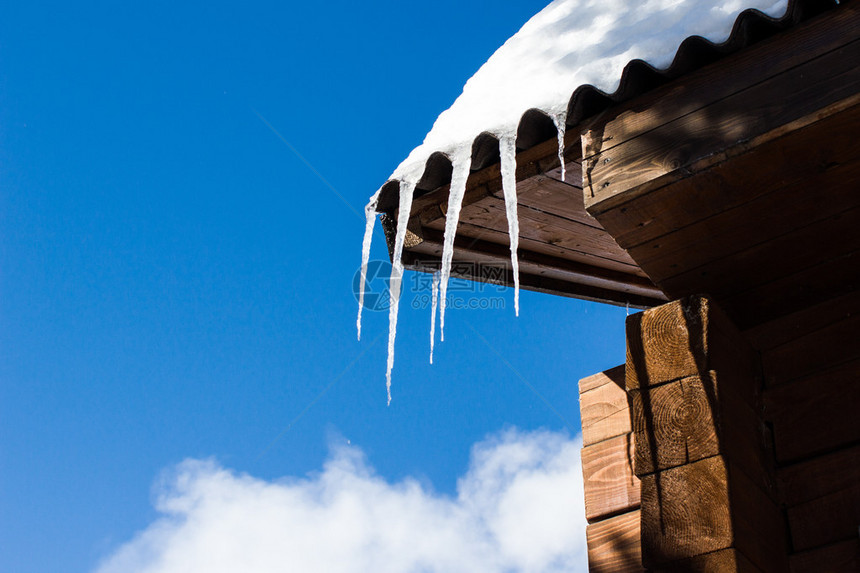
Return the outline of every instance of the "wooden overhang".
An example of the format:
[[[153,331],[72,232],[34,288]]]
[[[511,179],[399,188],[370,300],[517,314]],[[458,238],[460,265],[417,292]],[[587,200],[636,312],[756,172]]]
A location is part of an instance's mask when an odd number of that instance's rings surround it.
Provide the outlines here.
[[[797,34],[838,4],[823,0],[792,0],[785,17],[777,21],[750,10],[739,15],[729,40],[718,46],[694,36],[683,42],[670,69],[659,71],[638,60],[626,66],[617,92],[607,95],[587,85],[575,91],[569,102],[564,154],[566,177],[562,182],[556,131],[551,118],[534,109],[523,115],[517,134],[517,192],[520,235],[519,246],[520,284],[526,289],[641,308],[662,304],[678,293],[660,272],[652,275],[650,258],[642,259],[639,238],[628,239],[627,232],[651,238],[644,230],[638,234],[626,227],[631,221],[617,219],[627,208],[609,209],[626,201],[620,197],[656,171],[647,162],[655,160],[662,176],[680,178],[698,151],[709,155],[713,129],[702,126],[716,120],[709,110],[693,113],[778,73],[768,65],[782,52],[786,70],[802,56],[792,46]],[[472,145],[472,171],[468,180],[455,241],[452,275],[473,280],[512,285],[508,231],[502,188],[497,138],[484,132]],[[430,157],[415,192],[402,259],[406,268],[430,273],[440,268],[444,228],[452,166],[445,154],[437,153]],[[638,180],[614,159],[618,151],[637,153],[635,141],[653,141],[650,131],[663,118],[688,118],[693,125],[682,124],[678,131],[659,134],[664,144],[663,156],[642,159],[637,168],[646,170]],[[383,187],[378,206],[391,255],[397,210],[399,181],[391,181]],[[652,107],[650,126],[637,120],[598,141],[597,126],[620,126],[625,116]],[[699,132],[706,137],[699,149],[685,155],[674,150],[691,148],[684,139]],[[769,132],[767,120],[762,128],[729,130],[724,135],[748,140],[756,131]],[[819,102],[824,95],[811,83],[805,96]],[[760,106],[750,112],[772,115],[774,110]],[[691,100],[680,107],[675,102],[680,96]],[[741,68],[761,60],[762,64],[741,72]],[[619,168],[628,183],[619,185]],[[728,105],[743,104],[743,94]],[[824,48],[825,39],[811,40]],[[648,221],[631,223],[647,227]]]
[[[860,5],[843,2],[841,6],[714,64],[611,110],[592,121],[582,132],[585,207],[669,299],[705,292],[718,302],[740,328],[747,329],[792,312],[855,291],[860,285]]]

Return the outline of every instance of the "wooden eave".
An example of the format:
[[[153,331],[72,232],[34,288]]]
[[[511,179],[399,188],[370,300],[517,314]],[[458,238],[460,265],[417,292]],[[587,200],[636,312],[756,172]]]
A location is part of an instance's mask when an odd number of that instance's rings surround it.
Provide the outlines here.
[[[625,70],[619,90],[610,96],[585,87],[572,94],[569,111],[564,153],[566,180],[561,182],[556,131],[550,119],[533,109],[523,116],[517,136],[517,191],[520,234],[519,250],[520,284],[525,289],[642,308],[661,304],[679,293],[654,272],[626,235],[638,233],[651,222],[630,218],[614,222],[626,208],[608,210],[610,203],[624,204],[634,193],[645,193],[653,169],[638,179],[625,163],[610,156],[622,143],[634,147],[633,141],[650,141],[650,132],[665,119],[693,118],[712,100],[724,100],[758,82],[758,74],[768,74],[767,68],[779,59],[786,70],[804,58],[795,38],[812,23],[843,10],[833,10],[835,3],[823,0],[795,0],[783,20],[775,21],[744,13],[737,21],[730,40],[718,47],[692,37],[683,43],[671,68],[661,73],[641,63],[632,62]],[[484,133],[473,144],[473,170],[468,179],[455,242],[452,275],[473,280],[512,285],[508,231],[498,159],[498,140]],[[430,273],[440,268],[451,168],[450,160],[436,153],[429,161],[413,200],[403,258],[406,268]],[[690,129],[667,133],[661,158],[663,182],[683,178],[693,159],[674,150],[688,148]],[[391,254],[393,245],[398,181],[391,181],[383,190],[379,206]],[[719,138],[705,137],[698,151],[714,163],[716,155],[732,146]],[[596,137],[598,130],[632,117],[624,124],[629,133]],[[814,43],[826,44],[824,26],[818,25]],[[631,183],[622,190],[616,181],[620,171]],[[743,95],[725,103],[729,106],[746,105]],[[605,189],[595,187],[595,180],[607,173],[597,185],[613,180]],[[749,134],[740,130],[743,145],[749,145]],[[814,102],[821,100],[806,94]]]
[[[772,38],[607,113],[591,122],[582,137],[586,208],[665,294],[673,299],[706,292],[724,308],[741,328],[751,328],[797,309],[826,302],[860,287],[860,21],[860,5],[849,2]]]

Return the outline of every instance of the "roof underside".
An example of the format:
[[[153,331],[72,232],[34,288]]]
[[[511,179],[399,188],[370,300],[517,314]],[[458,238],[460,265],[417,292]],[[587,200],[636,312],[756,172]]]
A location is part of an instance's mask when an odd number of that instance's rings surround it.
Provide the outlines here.
[[[657,87],[701,73],[708,65],[763,41],[774,36],[836,5],[832,0],[797,0],[790,2],[785,18],[774,20],[754,11],[743,12],[736,21],[730,38],[718,46],[697,37],[688,38],[681,45],[670,68],[660,71],[638,60],[625,66],[618,91],[607,95],[590,86],[579,87],[570,95],[564,156],[567,177],[562,181],[558,156],[557,133],[551,117],[532,109],[522,116],[517,134],[517,195],[520,226],[519,258],[521,287],[528,289],[643,308],[667,300],[664,293],[584,208],[580,135],[604,112],[623,102],[636,101]],[[472,143],[472,166],[455,240],[453,275],[480,281],[512,284],[508,232],[501,181],[498,139],[484,132]],[[452,170],[451,160],[441,152],[430,156],[415,190],[403,259],[407,268],[432,272],[440,267],[445,217]],[[399,181],[390,181],[383,188],[377,205],[391,250],[398,199]]]

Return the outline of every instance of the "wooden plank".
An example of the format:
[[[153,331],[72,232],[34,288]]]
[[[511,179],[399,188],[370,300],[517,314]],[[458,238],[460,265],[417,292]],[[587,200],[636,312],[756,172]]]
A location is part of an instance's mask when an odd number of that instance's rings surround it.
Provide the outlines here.
[[[780,74],[789,69],[844,45],[847,40],[858,36],[858,6],[846,5],[728,56],[712,64],[686,74],[680,79],[650,91],[630,101],[614,107],[582,126],[582,130],[596,132],[586,140],[584,157],[589,157],[650,131],[655,127],[676,119],[740,91],[749,86]]]
[[[713,457],[690,464],[643,477],[641,487],[643,563],[648,569],[690,557],[732,547],[734,539],[729,505],[728,476],[720,457]]]
[[[795,550],[800,551],[838,542],[857,539],[860,520],[860,483],[855,483],[851,487],[835,492],[800,505],[788,508],[787,512],[791,537]]]
[[[755,411],[731,390],[732,385],[725,383],[724,377],[712,371],[706,376],[694,376],[656,386],[630,390],[634,432],[636,436],[635,473],[640,476],[682,465],[720,454],[733,462],[754,478],[760,488],[769,488],[769,480],[765,478],[763,455],[765,448],[762,438],[763,428]]]
[[[699,375],[706,376],[708,371],[717,370],[726,376],[726,382],[739,383],[732,389],[749,402],[753,402],[756,389],[753,373],[757,371],[756,356],[738,331],[717,305],[705,297],[692,296],[628,317],[626,324],[627,342],[626,385],[629,390]]]
[[[756,287],[720,301],[723,307],[741,329],[748,329],[755,326],[847,294],[860,289],[860,250],[850,254],[834,258],[824,257],[820,264],[807,268],[772,282]]]
[[[586,530],[588,550],[589,573],[633,573],[646,571],[641,562],[640,511],[633,511],[588,525]]]
[[[786,566],[784,562],[786,553],[782,530],[782,518],[775,503],[740,470],[719,455],[643,477],[641,499],[643,564],[651,570],[688,558],[730,548],[737,548],[757,567],[764,571],[784,571]]]
[[[606,373],[601,373],[598,378],[602,383],[580,394],[580,405],[583,445],[588,446],[612,438],[626,434],[632,431],[630,407],[624,383],[624,365]],[[593,376],[592,380],[584,379],[580,385],[581,389],[584,381],[587,385],[596,384]]]
[[[642,136],[625,141],[609,150],[594,154],[583,162],[583,176],[586,208],[594,214],[627,201],[626,194],[651,183],[675,181],[693,174],[687,167],[704,159],[709,162],[715,152],[728,148],[740,141],[749,141],[860,92],[860,71],[856,65],[860,58],[860,41],[854,41],[700,109],[654,128]]]
[[[580,394],[599,388],[607,384],[613,384],[623,389],[625,384],[624,379],[624,371],[625,365],[623,364],[604,371],[588,376],[579,381],[579,390]]]
[[[754,565],[737,549],[731,548],[710,553],[675,562],[655,570],[655,572],[711,573],[715,572],[724,573],[761,573],[761,569]]]
[[[781,130],[774,130],[779,136],[763,142],[755,141],[739,143],[725,153],[717,153],[699,169],[692,170],[694,174],[671,185],[666,185],[637,197],[623,205],[594,214],[603,227],[611,234],[622,248],[630,249],[645,242],[668,234],[782,188],[794,181],[813,180],[835,164],[846,164],[856,159],[858,142],[853,127],[860,119],[860,107],[850,104],[857,97],[804,119],[788,138]],[[812,144],[816,150],[815,155],[809,156]]]
[[[764,352],[761,358],[767,387],[775,387],[789,382],[841,364],[857,360],[860,356],[860,314],[850,316],[782,345]]]
[[[794,554],[790,558],[790,567],[791,573],[820,573],[824,570],[828,573],[855,573],[860,570],[860,539],[854,539]]]
[[[582,463],[584,482],[586,518],[590,523],[638,508],[640,501],[640,480],[633,475],[632,459],[634,443],[632,434],[624,434],[582,448]]]
[[[860,482],[860,445],[855,445],[778,469],[778,476],[781,493],[787,506],[799,505],[842,490],[847,489]]]
[[[519,246],[521,250],[549,256],[629,274],[637,274],[638,268],[635,264],[616,260],[593,254],[584,249],[576,249],[576,239],[567,238],[559,243],[551,243],[544,240],[531,238],[529,233],[524,233],[519,238]],[[484,227],[461,220],[458,225],[457,238],[462,238],[468,241],[480,241],[494,243],[508,249],[510,241],[507,230],[502,231],[492,228]],[[445,226],[435,222],[424,228],[425,237],[433,235],[426,230],[436,231],[441,238]],[[443,243],[432,238],[432,242]]]
[[[524,210],[518,214],[521,222],[519,240],[521,248],[540,253],[561,255],[574,260],[588,261],[594,264],[633,274],[640,273],[638,267],[625,252],[620,249],[605,232],[586,226],[562,221],[562,226],[556,226],[539,220],[551,218],[549,215]],[[507,217],[501,205],[492,205],[497,199],[489,198],[463,212],[458,223],[458,235],[478,237],[509,247],[509,240]],[[445,219],[439,219],[424,226],[424,229],[432,229],[444,233]]]
[[[776,456],[779,463],[788,463],[848,445],[860,440],[860,422],[858,418],[858,405],[860,401],[860,360],[855,360],[790,384],[767,390],[764,394],[766,417],[772,425]],[[857,337],[851,342],[857,345]]]
[[[555,277],[556,271],[551,269],[545,271],[539,270],[534,274],[529,274],[529,264],[520,264],[520,285],[522,289],[616,305],[637,309],[646,308],[662,303],[664,299],[638,293],[643,290],[639,287],[620,283],[612,283],[611,288],[597,287],[592,279],[560,279]],[[495,285],[513,286],[513,275],[501,259],[480,251],[472,252],[455,249],[455,263],[452,269],[452,276]],[[429,272],[433,272],[441,267],[441,256],[414,252],[409,252],[404,255],[404,263],[407,269]],[[658,297],[663,295],[657,291]]]
[[[778,318],[744,331],[744,337],[758,350],[764,352],[787,343],[855,315],[860,314],[860,291],[855,291],[842,296],[827,300],[821,303]]]
[[[768,186],[771,192],[693,224],[645,242],[630,249],[631,257],[656,281],[661,281],[704,266],[720,259],[727,260],[733,255],[820,221],[835,217],[860,205],[860,198],[855,191],[860,183],[860,161],[840,162],[841,157],[832,157],[836,164],[815,176],[814,180],[794,179],[784,187]],[[856,157],[860,157],[860,141],[855,137],[850,145]],[[813,252],[814,246],[809,246],[803,252]],[[848,154],[849,150],[843,148],[839,155]],[[809,193],[811,185],[819,192]]]
[[[541,176],[536,177],[518,183],[517,188],[518,207],[529,208],[553,214],[566,219],[602,229],[598,221],[586,212],[584,205],[581,187],[567,183],[563,183],[549,177]],[[503,200],[503,192],[500,190],[495,192],[494,196]]]
[[[552,214],[529,208],[522,208],[517,210],[520,226],[520,238],[526,238],[583,252],[628,264],[633,269],[639,270],[626,251],[620,248],[604,230],[591,224],[585,224],[556,216]],[[489,196],[471,205],[461,213],[458,225],[466,223],[508,234],[508,224],[504,201],[493,196]],[[441,219],[424,225],[444,232],[444,220]]]
[[[528,241],[522,241],[523,248],[518,253],[521,274],[527,273],[610,289],[617,290],[621,293],[637,294],[652,297],[662,297],[662,293],[646,279],[630,274],[569,259],[561,259],[555,256],[529,250],[526,246],[531,246]],[[455,262],[479,262],[505,270],[505,274],[498,275],[504,284],[513,285],[510,270],[510,247],[458,232],[454,242]],[[412,247],[409,254],[415,255],[413,262],[424,259],[428,266],[430,261],[441,259],[443,244],[442,232],[426,228],[422,231],[422,241]]]
[[[662,289],[671,297],[678,297],[697,292],[706,292],[718,299],[723,299],[780,279],[820,263],[822,256],[839,257],[860,250],[860,233],[856,232],[860,225],[860,206],[808,225],[800,222],[795,229],[783,235],[774,237],[747,249],[699,266],[677,275],[661,279],[654,278]]]

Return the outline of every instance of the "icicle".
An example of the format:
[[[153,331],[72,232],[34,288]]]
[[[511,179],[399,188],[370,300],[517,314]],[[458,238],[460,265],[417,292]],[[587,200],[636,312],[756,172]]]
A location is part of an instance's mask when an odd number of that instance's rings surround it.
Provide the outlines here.
[[[561,181],[565,182],[566,172],[564,156],[566,123],[566,112],[560,112],[556,114],[553,114],[552,118],[557,130],[558,142],[558,155],[561,167]]]
[[[401,181],[399,191],[399,206],[391,275],[389,280],[390,300],[388,353],[386,379],[387,402],[390,406],[391,398],[391,377],[394,361],[394,348],[396,336],[397,320],[402,278],[403,274],[402,253],[410,214],[415,183],[410,181]]]
[[[373,229],[376,217],[376,208],[381,189],[373,195],[365,208],[366,224],[362,247],[362,259],[360,273],[359,299],[357,320],[356,324],[357,328],[357,338],[360,342],[361,332],[361,321],[365,295],[367,267],[368,266]]]
[[[444,342],[444,331],[447,289],[453,257],[454,243],[463,198],[465,194],[466,186],[471,164],[471,152],[470,147],[459,151],[453,160],[453,171],[449,194],[444,235],[440,285],[440,340]]]
[[[519,230],[517,211],[516,178],[516,137],[514,133],[500,137],[501,170],[503,189],[509,232],[512,268],[514,281],[514,294],[515,316],[519,315],[519,271],[517,253],[518,248]]]
[[[430,331],[430,354],[429,361],[432,366],[433,363],[433,355],[435,339],[435,322],[438,302],[439,284],[439,272],[433,273],[432,288],[431,303],[432,309]]]

